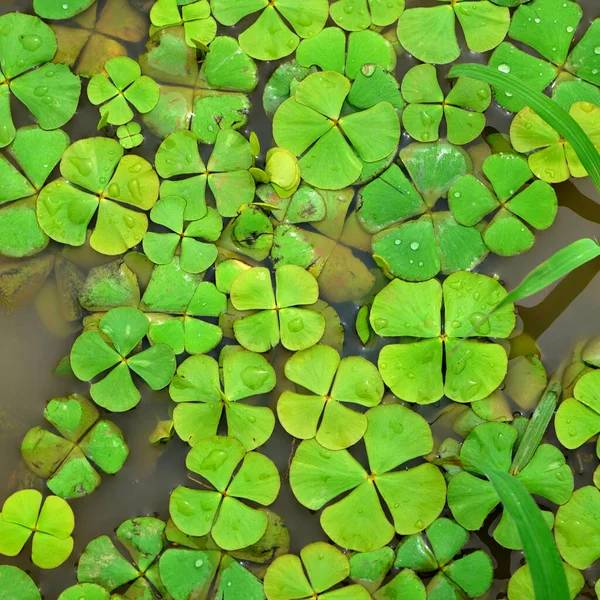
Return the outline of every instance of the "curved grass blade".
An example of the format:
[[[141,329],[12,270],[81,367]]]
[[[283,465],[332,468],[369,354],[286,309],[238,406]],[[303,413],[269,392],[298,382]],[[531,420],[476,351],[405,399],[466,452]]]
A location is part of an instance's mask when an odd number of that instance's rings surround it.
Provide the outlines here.
[[[526,83],[514,76],[485,65],[469,64],[460,64],[453,67],[448,74],[450,78],[464,76],[484,81],[495,87],[500,86],[509,90],[514,97],[522,101],[534,111],[566,140],[571,144],[600,194],[600,155],[591,141],[580,126],[568,113],[549,97],[542,93],[531,89]]]

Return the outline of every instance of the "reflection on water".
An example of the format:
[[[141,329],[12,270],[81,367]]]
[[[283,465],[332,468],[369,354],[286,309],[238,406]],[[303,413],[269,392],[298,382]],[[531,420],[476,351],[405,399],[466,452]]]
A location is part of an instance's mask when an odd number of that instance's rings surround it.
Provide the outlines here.
[[[0,500],[20,487],[45,485],[29,473],[20,460],[19,444],[30,427],[43,424],[43,404],[52,397],[87,391],[85,385],[72,379],[54,375],[53,371],[60,359],[68,353],[72,344],[77,321],[66,320],[57,298],[57,286],[51,273],[46,281],[40,280],[37,293],[19,310],[0,313],[0,452]],[[157,392],[142,388],[143,402],[131,413],[110,416],[124,432],[131,451],[129,460],[117,476],[103,476],[103,483],[92,496],[72,503],[76,515],[75,550],[65,566],[53,572],[40,572],[25,558],[19,560],[1,559],[4,563],[17,564],[30,571],[48,598],[55,598],[61,590],[75,582],[75,563],[84,546],[94,537],[111,531],[126,519],[145,514],[168,516],[168,494],[176,485],[185,484],[187,475],[184,463],[187,447],[175,438],[167,446],[155,447],[148,444],[148,437],[158,422],[169,417],[170,400],[167,391]],[[549,372],[553,371],[581,338],[600,331],[594,329],[594,318],[600,295],[600,259],[586,265],[551,288],[526,301],[518,308],[524,331],[534,341]],[[557,185],[560,207],[557,221],[550,230],[538,233],[536,246],[524,256],[507,259],[491,256],[481,267],[481,272],[499,275],[509,289],[515,286],[532,268],[569,243],[582,237],[595,237],[600,219],[600,199],[589,181]],[[292,548],[295,552],[308,543],[326,538],[319,525],[318,516],[298,505],[284,477],[281,493],[272,509],[283,517],[292,533]],[[511,553],[497,545],[490,535],[478,540],[472,535],[473,543],[488,548],[495,558],[497,581],[487,598],[504,597],[505,583],[523,559],[521,553]],[[354,320],[358,307],[347,304],[336,306],[346,330],[345,355],[360,354],[376,362],[381,343],[363,349],[354,331]],[[294,440],[277,425],[274,435],[261,450],[275,462],[283,476],[287,473]],[[97,109],[83,106],[67,128],[73,138],[96,135]],[[440,439],[451,430],[453,417],[448,415],[443,403],[420,410],[433,425],[435,435]],[[253,94],[252,128],[259,134],[264,149],[271,145],[270,124],[264,116],[258,91]],[[584,452],[568,456],[579,486],[588,481],[592,463]],[[500,109],[491,109],[489,124],[499,130],[507,131],[509,116]],[[17,9],[30,10],[32,0],[0,0],[0,14]],[[159,142],[146,131],[146,140],[139,153],[152,157]],[[582,3],[588,23],[599,12],[595,0]],[[281,353],[270,357],[284,383],[282,368],[286,357]],[[260,70],[263,82],[276,66],[263,63]],[[415,61],[399,60],[398,73],[404,73]],[[151,2],[139,0],[133,3],[146,11]],[[485,525],[493,527],[499,515],[496,511]],[[26,124],[29,117],[16,113],[20,125]],[[274,407],[279,386],[267,401]],[[598,574],[588,573],[588,581],[593,582]],[[0,271],[7,265],[0,261]],[[407,0],[407,6],[417,4]]]

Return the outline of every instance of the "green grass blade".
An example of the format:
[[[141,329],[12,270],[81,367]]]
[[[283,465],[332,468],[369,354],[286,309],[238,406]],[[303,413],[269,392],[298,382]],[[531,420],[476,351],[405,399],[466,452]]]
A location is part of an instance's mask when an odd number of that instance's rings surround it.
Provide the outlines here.
[[[504,508],[515,522],[522,542],[526,559],[530,569],[536,600],[570,600],[570,595],[562,562],[551,532],[547,527],[541,512],[532,497],[519,480],[513,476],[478,464],[472,465],[485,474],[492,484],[501,500]]]
[[[527,105],[571,144],[600,194],[600,155],[589,138],[580,126],[568,113],[549,97],[542,93],[531,89],[524,81],[512,75],[504,73],[488,66],[473,64],[460,64],[453,67],[450,71],[448,77],[455,77],[464,76],[483,81],[495,87],[499,86],[509,90],[514,97]]]

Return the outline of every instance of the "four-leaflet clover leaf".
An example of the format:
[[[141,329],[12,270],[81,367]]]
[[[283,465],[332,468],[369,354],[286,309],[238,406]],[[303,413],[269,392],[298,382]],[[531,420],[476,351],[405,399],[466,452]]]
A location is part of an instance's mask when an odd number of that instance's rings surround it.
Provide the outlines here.
[[[489,556],[484,550],[477,550],[457,559],[470,535],[464,528],[447,518],[440,518],[435,521],[422,533],[412,535],[402,540],[396,550],[396,559],[393,567],[413,569],[418,572],[437,572],[429,583],[427,589],[428,598],[461,598],[463,593],[470,598],[482,597],[492,585],[494,570]]]
[[[45,130],[56,129],[66,124],[76,111],[81,90],[81,83],[79,77],[73,74],[66,65],[51,63],[57,49],[56,37],[51,28],[37,17],[25,14],[13,12],[0,17],[0,94],[0,147],[4,147],[12,142],[16,134],[10,107],[11,92],[23,103],[37,120],[40,127]]]
[[[508,32],[510,21],[510,13],[508,8],[494,5],[487,0],[441,0],[443,4],[435,7],[407,9],[400,17],[397,30],[399,41],[408,52],[424,63],[445,64],[455,61],[461,53],[455,30],[457,17],[463,31],[468,48],[473,52],[485,52],[494,48],[502,42]]]
[[[409,283],[396,278],[375,296],[369,317],[371,325],[376,333],[384,337],[398,336],[421,339],[405,343],[386,345],[380,352],[378,366],[383,379],[395,395],[404,400],[421,404],[436,402],[444,395],[457,402],[473,402],[487,397],[500,385],[506,374],[508,361],[506,351],[501,345],[472,338],[508,338],[515,325],[514,305],[508,304],[488,316],[489,312],[507,293],[495,279],[480,274],[460,272],[447,277],[442,286],[436,279],[420,283]],[[442,302],[444,307],[444,324],[443,331],[441,316]]]
[[[116,530],[116,538],[126,549],[134,565],[122,555],[109,536],[103,535],[91,541],[84,550],[77,565],[77,579],[81,585],[96,584],[111,592],[126,585],[125,597],[142,599],[155,597],[153,590],[159,591],[161,597],[168,597],[160,579],[158,559],[167,544],[165,536],[165,523],[153,517],[139,517],[123,522]]]
[[[420,142],[436,141],[439,137],[439,129],[443,116],[446,120],[448,141],[453,144],[462,145],[471,142],[479,136],[484,128],[486,120],[484,113],[491,103],[491,93],[489,84],[465,77],[459,77],[451,91],[445,98],[438,81],[436,68],[428,63],[411,68],[403,79],[401,89],[404,100],[408,103],[402,114],[402,123],[409,135]]]
[[[159,200],[150,211],[150,220],[169,229],[173,233],[163,233],[149,232],[144,236],[143,243],[144,252],[154,264],[166,264],[172,261],[175,254],[179,249],[179,263],[182,269],[190,273],[200,273],[207,270],[216,260],[218,252],[214,242],[219,239],[223,226],[222,218],[215,209],[207,207],[207,211],[203,217],[193,220],[186,225],[184,223],[187,204],[186,200],[177,196],[170,196]]]
[[[235,309],[241,311],[259,311],[238,319],[234,323],[235,337],[240,344],[249,350],[256,352],[265,352],[277,345],[280,341],[286,349],[295,351],[305,349],[317,343],[325,333],[325,320],[322,314],[309,308],[298,308],[298,306],[311,305],[317,302],[319,293],[318,284],[314,276],[300,267],[293,265],[283,265],[275,270],[275,282],[276,290],[274,294],[270,271],[264,267],[255,267],[242,272],[232,282],[230,299]]]
[[[242,0],[234,3],[229,0],[210,0],[214,16],[221,25],[231,26],[236,24],[245,17],[261,11],[257,20],[239,35],[240,47],[251,57],[261,60],[276,60],[289,55],[297,48],[300,38],[312,38],[324,27],[329,14],[328,0],[306,0],[300,4],[295,0]]]
[[[532,110],[526,106],[515,117],[510,128],[510,141],[518,152],[529,153],[528,162],[532,172],[541,180],[551,183],[557,183],[565,181],[571,177],[581,178],[588,175],[580,160],[571,144]],[[600,152],[600,107],[590,102],[576,102],[570,107],[569,114],[579,125]]]
[[[107,61],[104,68],[108,76],[103,73],[96,74],[89,82],[87,91],[90,102],[95,105],[100,105],[100,113],[111,125],[123,125],[132,120],[134,114],[129,105],[130,103],[142,114],[148,113],[157,105],[159,98],[159,86],[154,80],[147,76],[141,74],[141,68],[137,62],[128,57],[118,56]]]
[[[384,2],[376,0],[338,0],[330,6],[330,14],[335,23],[344,29],[350,31],[358,31],[367,29],[372,25],[379,27],[390,25],[395,22],[404,10],[405,0],[391,0],[388,2]]]
[[[278,470],[269,458],[256,452],[247,453],[242,444],[234,438],[215,436],[200,441],[190,451],[186,459],[186,465],[189,470],[200,475],[210,483],[214,490],[198,490],[180,486],[172,492],[169,505],[171,518],[176,526],[187,535],[200,536],[211,534],[216,544],[225,550],[235,550],[255,544],[267,530],[268,518],[264,511],[252,508],[239,500],[246,499],[266,507],[274,502],[280,490],[280,480]]]
[[[230,352],[222,352],[222,366],[209,356],[196,356],[186,359],[179,367],[169,389],[170,396],[177,405],[173,413],[174,428],[180,438],[194,446],[202,439],[216,435],[224,409],[227,422],[228,436],[241,442],[248,452],[267,442],[273,431],[276,422],[271,408],[242,403],[244,399],[268,393],[275,387],[276,379],[275,371],[262,355],[242,350],[235,349]]]
[[[144,136],[141,132],[141,125],[133,120],[132,122],[119,126],[116,133],[120,144],[124,149],[129,150],[141,145],[144,140]]]
[[[474,428],[461,446],[460,456],[464,464],[477,464],[515,475],[529,492],[560,505],[568,501],[573,491],[574,483],[573,474],[564,457],[558,448],[549,444],[541,444],[527,465],[518,472],[512,470],[511,465],[518,434],[513,426],[503,423],[484,423]],[[450,479],[448,487],[448,505],[456,521],[462,526],[471,531],[480,529],[488,515],[500,504],[500,499],[491,483],[476,471],[472,472],[462,471]],[[510,549],[521,549],[522,545],[516,524],[505,510],[493,534],[497,542]],[[553,517],[552,513],[544,510],[544,518],[551,529]]]
[[[295,437],[302,439],[315,438],[320,445],[332,451],[352,446],[362,438],[367,428],[367,420],[366,416],[347,407],[344,403],[352,403],[370,408],[378,404],[383,398],[384,386],[376,367],[363,357],[348,357],[341,359],[337,351],[329,346],[317,345],[296,353],[286,362],[285,373],[287,378],[313,394],[309,395],[288,390],[284,391],[278,400],[277,411],[280,422],[286,431]]]
[[[162,389],[169,384],[175,372],[176,363],[173,351],[169,346],[159,343],[137,353],[132,353],[148,333],[150,324],[147,317],[139,310],[127,307],[120,307],[107,312],[100,320],[97,328],[86,331],[76,339],[70,354],[71,366],[75,375],[83,381],[88,381],[111,368],[109,373],[91,386],[90,391],[93,400],[99,405],[114,412],[123,412],[134,408],[140,401],[141,395],[132,379],[131,371],[137,374],[154,390]]]
[[[352,84],[347,78],[335,71],[323,71],[307,76],[297,87],[294,96],[285,101],[276,111],[273,121],[273,134],[277,145],[301,157],[299,164],[302,177],[308,184],[324,189],[340,189],[353,184],[359,179],[363,170],[363,163],[374,163],[390,155],[398,145],[400,133],[399,119],[394,107],[388,101],[381,101],[364,110],[342,115],[343,104],[351,92]]]
[[[74,143],[64,152],[60,165],[61,177],[47,185],[40,192],[37,204],[37,215],[41,228],[50,238],[62,243],[74,246],[82,246],[86,241],[87,228],[96,212],[97,214],[95,226],[89,241],[92,248],[103,254],[112,255],[122,254],[140,242],[147,230],[148,220],[144,213],[121,206],[125,204],[144,210],[151,209],[158,197],[159,180],[151,164],[139,156],[131,155],[123,156],[124,150],[117,141],[107,138],[97,137],[80,140]]]
[[[293,554],[286,554],[275,559],[266,572],[264,582],[264,592],[268,600],[308,599],[316,599],[341,598],[349,600],[367,600],[371,597],[365,588],[357,584],[338,586],[347,579],[350,573],[350,565],[347,557],[337,548],[325,542],[315,542],[304,547],[300,552],[300,557]],[[328,593],[334,587],[336,591]]]
[[[186,43],[190,47],[197,48],[197,41],[206,46],[212,42],[217,32],[217,23],[211,15],[211,6],[207,0],[189,1],[182,2],[177,0],[156,0],[150,11],[150,19],[153,26],[157,28],[162,28],[183,25]],[[179,7],[182,3],[181,12]]]
[[[7,147],[8,157],[0,155],[0,179],[2,183],[0,190],[0,255],[19,258],[36,254],[47,246],[48,238],[39,226],[36,214],[36,203],[37,195],[69,144],[69,137],[62,130],[44,131],[36,125],[18,129],[11,144]]]
[[[339,546],[364,552],[375,550],[388,543],[396,533],[407,535],[421,531],[437,518],[445,505],[446,487],[444,477],[436,466],[428,463],[397,471],[393,470],[413,459],[428,454],[433,449],[433,438],[428,424],[420,415],[401,405],[379,405],[366,412],[368,424],[364,437],[370,472],[365,470],[347,450],[328,451],[314,440],[303,441],[298,447],[291,464],[290,481],[293,492],[299,502],[311,510],[318,510],[344,492],[350,493],[324,509],[320,518],[321,525],[326,534]],[[379,494],[390,511],[394,524],[390,523],[382,507]]]
[[[483,240],[490,251],[502,256],[513,256],[529,250],[535,242],[535,237],[528,226],[541,230],[547,229],[555,220],[558,210],[558,202],[556,193],[550,184],[537,180],[527,185],[534,176],[525,158],[516,154],[497,153],[490,156],[483,162],[482,170],[491,184],[493,192],[472,174],[465,175],[456,180],[448,194],[449,207],[457,222],[465,226],[474,226],[481,222],[484,217],[500,208],[482,232]]]
[[[71,535],[75,526],[74,514],[68,503],[58,496],[48,496],[45,500],[39,491],[32,489],[25,489],[15,493],[6,500],[0,514],[0,554],[8,556],[18,556],[29,538],[33,535],[31,559],[36,566],[43,569],[55,569],[66,561],[72,553],[74,541]]]
[[[58,430],[62,437],[40,427],[34,427],[25,436],[21,445],[22,456],[30,470],[40,477],[48,478],[47,487],[55,494],[65,499],[79,498],[91,493],[101,484],[101,478],[90,461],[106,474],[115,474],[122,468],[129,454],[129,450],[121,431],[115,424],[107,420],[99,420],[99,414],[95,406],[86,398],[77,394],[64,398],[56,398],[49,401],[44,411],[44,418]]]
[[[205,197],[207,184],[214,196],[217,210],[222,217],[234,217],[242,206],[253,201],[255,189],[255,182],[249,170],[252,166],[253,162],[250,144],[240,133],[226,128],[218,132],[212,153],[206,165],[200,156],[197,139],[194,133],[187,131],[179,131],[168,136],[162,143],[157,152],[155,160],[157,172],[165,180],[160,187],[161,197],[178,196],[187,201],[184,213],[184,220],[196,220],[206,215],[207,209]],[[182,175],[190,175],[192,177],[171,179]]]

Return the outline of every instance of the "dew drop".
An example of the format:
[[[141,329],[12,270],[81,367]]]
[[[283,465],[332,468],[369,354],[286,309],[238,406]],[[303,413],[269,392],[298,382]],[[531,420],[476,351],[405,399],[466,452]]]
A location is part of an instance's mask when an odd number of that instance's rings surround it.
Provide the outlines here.
[[[572,33],[574,31],[574,27],[570,26],[569,25],[566,29],[568,33]]]
[[[476,312],[471,315],[469,319],[476,332],[482,335],[488,335],[491,330],[491,326],[489,320],[486,315],[480,312]]]
[[[48,91],[48,87],[44,86],[39,86],[34,89],[34,95],[39,96],[37,97],[42,97],[46,95]]]
[[[394,243],[395,245],[399,246],[401,244],[401,240],[400,239],[396,239]]]
[[[415,527],[420,530],[421,530],[424,528],[424,524],[423,521],[419,520],[418,519],[415,523]]]
[[[539,18],[535,18],[534,20],[536,24],[539,24],[541,21],[541,19]]]
[[[210,470],[215,471],[221,467],[224,464],[228,457],[228,455],[225,451],[221,450],[212,450],[204,459],[201,463],[199,467],[202,470]]]
[[[304,327],[304,323],[302,319],[298,317],[296,317],[288,322],[287,326],[290,332],[295,333],[300,332]]]
[[[374,319],[374,327],[377,329],[382,329],[386,327],[387,327],[388,323],[387,319],[379,317]]]
[[[600,46],[598,46],[594,48],[594,52],[596,55],[600,55]]]
[[[125,215],[123,218],[125,224],[127,228],[132,229],[135,227],[135,220],[133,216],[129,215]]]
[[[93,169],[93,165],[91,160],[87,159],[74,157],[69,159],[70,163],[77,169],[82,176],[87,177],[92,173]]]
[[[505,63],[502,63],[496,68],[500,71],[507,74],[510,73],[511,68],[510,67],[509,65]]]
[[[42,43],[40,36],[33,34],[29,34],[27,35],[21,35],[19,39],[21,44],[25,50],[31,52],[35,51],[41,47]]]
[[[423,267],[424,263],[423,261],[419,261],[418,265],[419,267]]]
[[[451,323],[451,326],[453,329],[457,329],[461,327],[462,325],[461,321],[457,320],[453,320]]]
[[[195,566],[196,568],[200,568],[203,564],[203,560],[199,559],[195,561]]]
[[[256,421],[256,417],[252,415],[249,415],[247,419],[249,423],[255,423]]]
[[[456,198],[460,198],[461,197],[461,193],[459,192],[454,192],[453,196]]]
[[[240,377],[245,386],[253,390],[256,390],[263,386],[269,376],[269,372],[265,368],[253,366],[249,366],[241,371]]]
[[[415,251],[418,250],[419,246],[419,243],[415,241],[412,241],[410,245],[411,250]]]
[[[119,185],[115,183],[111,183],[108,188],[108,195],[113,198],[117,199],[120,195],[120,189]]]

